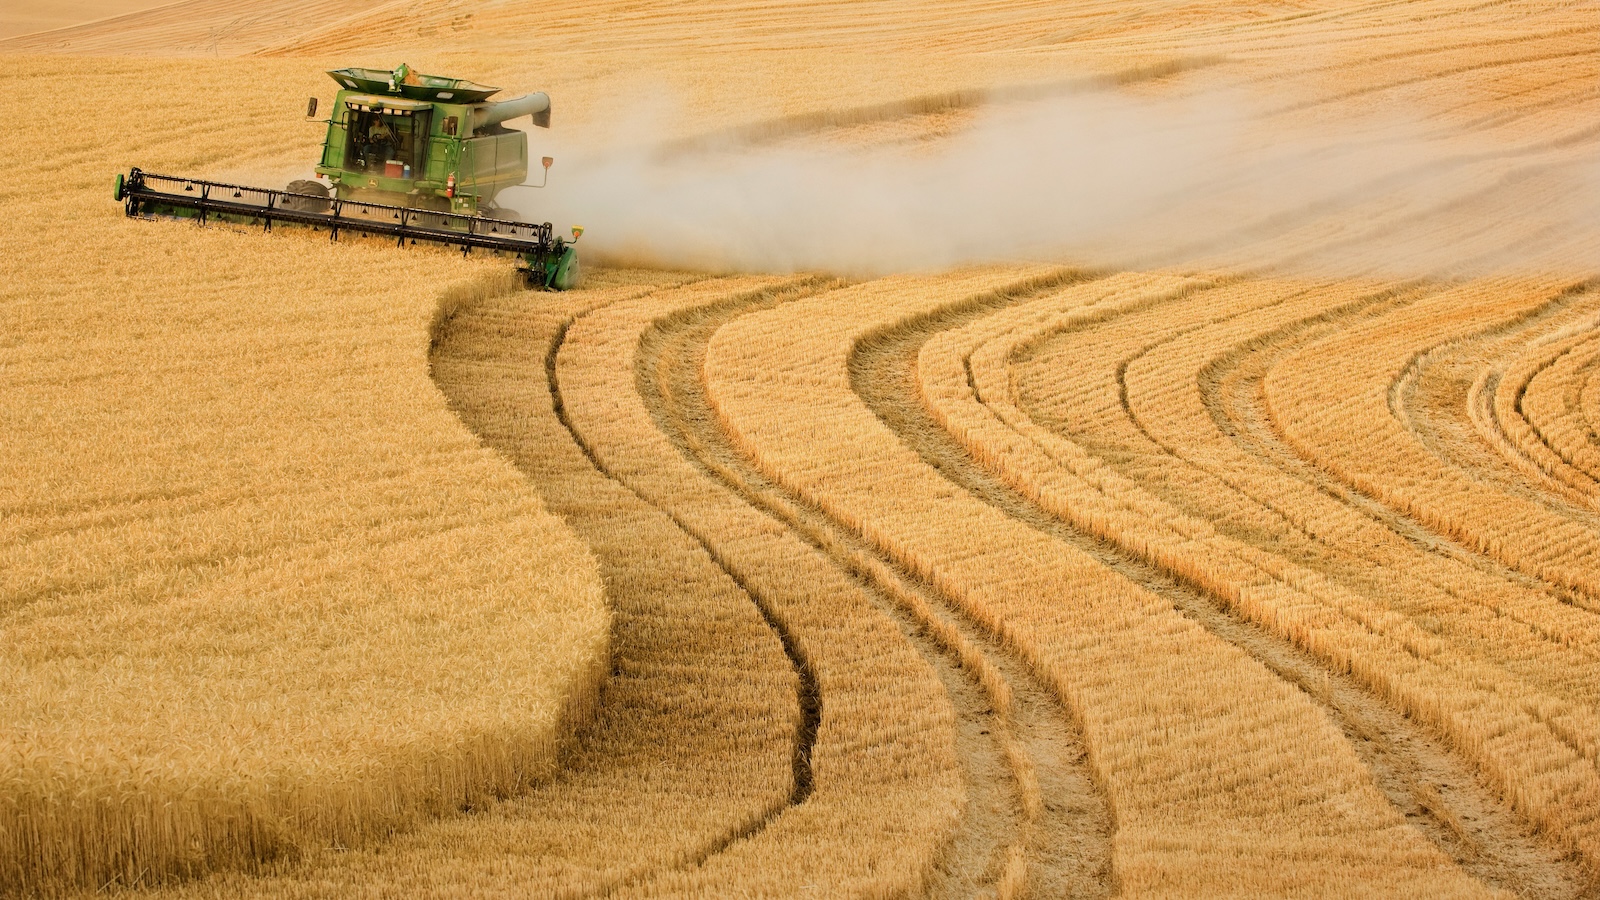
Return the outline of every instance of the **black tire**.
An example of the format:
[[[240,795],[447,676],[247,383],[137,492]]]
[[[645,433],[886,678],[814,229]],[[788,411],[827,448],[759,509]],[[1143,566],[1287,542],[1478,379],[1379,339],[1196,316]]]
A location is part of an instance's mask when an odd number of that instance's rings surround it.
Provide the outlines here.
[[[523,220],[520,214],[513,210],[498,207],[480,211],[480,216],[501,221],[516,222],[522,222]]]
[[[297,180],[289,183],[281,202],[284,207],[292,210],[314,212],[325,212],[330,207],[328,186],[318,181],[310,180]]]

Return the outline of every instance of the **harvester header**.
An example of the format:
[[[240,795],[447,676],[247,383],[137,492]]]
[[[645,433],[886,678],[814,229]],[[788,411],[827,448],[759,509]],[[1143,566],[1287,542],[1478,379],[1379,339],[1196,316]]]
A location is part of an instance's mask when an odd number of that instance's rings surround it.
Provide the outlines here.
[[[228,185],[179,176],[154,176],[135,169],[128,177],[118,176],[117,199],[127,201],[127,215],[270,224],[325,225],[336,239],[340,232],[397,236],[401,243],[423,241],[517,253],[524,258],[531,281],[559,289],[575,286],[580,276],[573,242],[582,231],[574,227],[572,240],[554,237],[551,225],[519,229],[520,215],[494,202],[503,189],[526,184],[529,172],[527,134],[504,124],[527,116],[537,127],[550,127],[550,96],[537,92],[498,101],[489,100],[501,89],[466,80],[420,74],[403,64],[394,70],[347,68],[328,72],[340,87],[325,122],[327,130],[315,178],[291,182],[284,191]],[[319,102],[313,97],[306,110],[314,118]],[[530,239],[524,248],[516,244],[525,233]],[[547,171],[553,161],[546,156],[541,162]]]

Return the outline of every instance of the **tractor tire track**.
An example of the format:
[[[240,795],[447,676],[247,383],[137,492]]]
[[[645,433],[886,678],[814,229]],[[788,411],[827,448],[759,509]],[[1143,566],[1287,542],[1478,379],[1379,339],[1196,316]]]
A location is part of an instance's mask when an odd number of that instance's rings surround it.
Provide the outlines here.
[[[1593,370],[1600,361],[1600,335],[1591,334],[1571,341],[1529,377],[1517,396],[1516,412],[1541,441],[1570,471],[1582,488],[1592,493],[1600,489],[1600,443],[1595,442],[1592,428],[1584,418],[1581,404],[1586,372]],[[1546,398],[1555,392],[1559,388],[1563,409],[1557,411],[1548,407]]]
[[[641,827],[638,846],[652,851],[653,829],[667,827],[699,837],[677,840],[678,852],[644,854],[644,862],[556,858],[548,890],[563,896],[606,895],[661,870],[695,866],[766,826],[808,790],[809,743],[815,732],[796,728],[785,779],[792,785],[764,806],[742,807],[715,814],[686,806],[696,802],[670,787],[655,785],[656,798],[619,790],[618,779],[668,762],[687,767],[762,766],[761,761],[715,757],[744,746],[744,739],[698,738],[696,728],[720,729],[715,716],[681,717],[661,701],[682,694],[684,671],[729,662],[728,671],[700,679],[708,697],[723,681],[760,689],[760,655],[717,658],[731,646],[760,654],[750,635],[731,630],[722,616],[698,613],[689,590],[699,576],[676,571],[670,541],[658,545],[648,561],[630,550],[628,535],[666,535],[669,527],[683,543],[696,540],[664,512],[607,472],[572,426],[555,372],[555,361],[570,325],[585,310],[570,308],[529,313],[467,310],[438,325],[431,358],[435,381],[469,429],[503,453],[537,485],[548,506],[572,525],[599,559],[614,617],[612,676],[603,688],[599,716],[583,737],[557,787],[568,795],[541,814],[540,794],[530,798],[531,816],[560,820],[574,811],[621,828]],[[510,417],[494,382],[542,378],[550,407],[548,424],[535,408]],[[530,338],[485,365],[472,341],[475,331],[512,331]],[[708,774],[742,797],[759,802],[740,776]],[[674,817],[672,824],[639,821],[640,811]],[[803,676],[796,671],[798,708],[807,706]],[[791,655],[774,653],[787,669],[797,668]],[[517,396],[518,406],[533,405],[531,393]],[[584,865],[600,870],[585,875]]]
[[[588,310],[561,323],[552,337],[545,359],[545,372],[556,417],[576,445],[598,472],[623,487],[641,502],[654,508],[697,544],[716,565],[747,597],[779,642],[797,680],[796,703],[800,712],[800,725],[796,732],[791,759],[793,786],[786,801],[769,809],[760,821],[735,830],[705,847],[683,866],[698,866],[736,841],[749,837],[764,828],[786,809],[802,803],[810,796],[814,781],[811,760],[820,721],[823,701],[815,673],[786,624],[723,557],[717,547],[685,523],[676,512],[652,500],[625,479],[612,472],[599,458],[594,449],[572,423],[561,391],[557,360],[570,329],[576,321],[594,310]]]
[[[943,431],[917,398],[916,359],[921,346],[938,332],[955,328],[1025,297],[954,308],[914,319],[858,349],[851,359],[851,379],[855,391],[889,429],[952,483],[1009,516],[1093,556],[1104,565],[1172,603],[1179,612],[1245,652],[1314,701],[1343,732],[1371,772],[1377,786],[1406,819],[1467,872],[1487,883],[1530,898],[1582,897],[1592,886],[1577,867],[1550,859],[1550,850],[1517,835],[1528,831],[1446,746],[1348,675],[1336,673],[1306,651],[1239,617],[1213,596],[1105,541],[1092,537],[1052,517],[982,467],[954,438]]]
[[[1222,467],[1193,460],[1178,446],[1151,431],[1131,402],[1127,374],[1138,362],[1197,329],[1185,328],[1148,345],[1121,362],[1117,372],[1118,400],[1124,416],[1144,439],[1165,454],[1199,470],[1274,516],[1275,520],[1307,542],[1338,552],[1341,548],[1305,525],[1289,506],[1293,498],[1274,495]],[[1332,489],[1322,482],[1312,483],[1284,469],[1281,460],[1267,457],[1241,442],[1241,435],[1249,433],[1218,399],[1219,384],[1228,384],[1228,375],[1242,361],[1265,364],[1259,336],[1254,336],[1221,353],[1197,373],[1196,380],[1201,398],[1219,434],[1265,465],[1301,481],[1321,494],[1350,507],[1350,494]],[[1293,324],[1348,322],[1381,315],[1425,295],[1426,290],[1416,284],[1403,284],[1321,312],[1316,316]],[[1369,514],[1373,511],[1363,505],[1353,511],[1404,540],[1421,553],[1438,553],[1438,541],[1447,540],[1397,512],[1395,522]],[[1546,595],[1545,585],[1484,558],[1473,568]],[[1517,619],[1556,645],[1566,645],[1568,637],[1550,634],[1546,625]],[[1353,547],[1348,551],[1376,566],[1393,565],[1382,557],[1368,555],[1361,547]],[[1050,416],[1034,414],[1036,423],[1059,430]],[[1294,557],[1298,564],[1320,569],[1324,566],[1309,558]],[[1277,307],[1306,292],[1282,298],[1256,311]],[[1236,317],[1228,316],[1199,327],[1222,324]],[[1205,516],[1207,512],[1182,503],[1193,514]],[[1448,585],[1429,579],[1431,585],[1449,591]],[[1462,555],[1472,553],[1467,548],[1455,545]],[[1248,542],[1251,537],[1241,534],[1236,538]],[[1107,463],[1117,468],[1117,460],[1107,459]],[[1324,572],[1337,581],[1337,573]],[[1571,601],[1570,592],[1560,596]]]
[[[1562,327],[1572,317],[1593,317],[1598,282],[1586,282],[1554,297],[1526,315],[1489,327],[1467,338],[1419,351],[1391,387],[1390,404],[1417,440],[1440,461],[1563,515],[1600,527],[1584,493],[1548,474],[1536,481],[1529,476],[1539,468],[1529,457],[1525,466],[1518,466],[1493,447],[1498,440],[1508,450],[1516,443],[1493,415],[1492,402],[1479,421],[1493,429],[1482,444],[1473,431],[1441,415],[1459,411],[1466,420],[1475,378],[1465,377],[1480,371],[1474,357],[1485,361],[1492,370],[1500,347],[1514,355],[1518,348],[1539,337],[1539,331]],[[1500,380],[1498,373],[1489,370],[1479,396],[1492,398]]]
[[[1581,421],[1581,409],[1578,405],[1582,385],[1581,378],[1583,371],[1600,360],[1600,339],[1591,336],[1569,344],[1532,374],[1517,394],[1515,411],[1549,451],[1571,470],[1573,478],[1581,488],[1592,493],[1600,485],[1600,446],[1594,442],[1592,428],[1585,436],[1591,440],[1574,442],[1563,441],[1543,411],[1535,411],[1528,408],[1529,394],[1541,394],[1549,390],[1542,382],[1546,374],[1558,379],[1563,371],[1569,372],[1574,382],[1565,391],[1567,409],[1556,419]]]
[[[1267,331],[1217,356],[1198,376],[1202,398],[1219,432],[1243,450],[1393,533],[1421,554],[1439,556],[1479,574],[1504,581],[1576,609],[1600,612],[1586,597],[1507,567],[1333,476],[1300,455],[1279,435],[1266,409],[1264,382],[1267,372],[1295,350],[1353,324],[1379,318],[1428,296],[1425,289],[1375,296]],[[1477,859],[1462,860],[1463,866],[1486,880],[1524,896],[1588,897],[1600,888],[1600,879],[1502,800],[1459,756],[1451,755],[1456,773],[1450,781],[1467,788],[1468,804],[1476,802],[1484,812],[1472,818],[1475,827],[1490,837],[1477,842],[1483,849]],[[1514,871],[1518,859],[1529,869],[1508,882],[1496,872]],[[1562,643],[1562,637],[1549,635],[1535,623],[1524,623],[1553,642]],[[1543,884],[1543,893],[1529,891]]]
[[[900,627],[907,640],[936,668],[962,719],[959,748],[972,798],[967,816],[929,890],[929,897],[954,897],[994,891],[1001,897],[1022,895],[1095,897],[1109,895],[1111,816],[1104,795],[1093,782],[1077,726],[1022,662],[924,583],[867,546],[864,541],[818,509],[765,477],[729,443],[710,407],[702,374],[707,347],[716,329],[738,317],[791,299],[775,296],[761,301],[737,301],[714,304],[657,324],[640,342],[639,389],[662,429],[689,460],[851,574]]]
[[[1218,428],[1241,448],[1389,529],[1422,552],[1443,555],[1475,570],[1545,594],[1574,607],[1600,613],[1600,607],[1575,591],[1539,580],[1489,558],[1369,494],[1331,475],[1312,461],[1304,458],[1280,436],[1266,411],[1263,385],[1267,372],[1285,356],[1352,323],[1374,320],[1422,297],[1421,293],[1402,297],[1380,298],[1370,303],[1347,306],[1266,332],[1245,345],[1218,357],[1200,376],[1202,396]]]

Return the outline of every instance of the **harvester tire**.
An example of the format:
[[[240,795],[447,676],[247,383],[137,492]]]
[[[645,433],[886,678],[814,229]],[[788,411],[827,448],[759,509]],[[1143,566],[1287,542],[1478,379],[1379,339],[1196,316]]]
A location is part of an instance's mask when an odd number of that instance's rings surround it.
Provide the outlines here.
[[[283,201],[284,206],[293,210],[312,212],[324,212],[330,207],[328,187],[320,182],[312,180],[296,180],[288,184]]]

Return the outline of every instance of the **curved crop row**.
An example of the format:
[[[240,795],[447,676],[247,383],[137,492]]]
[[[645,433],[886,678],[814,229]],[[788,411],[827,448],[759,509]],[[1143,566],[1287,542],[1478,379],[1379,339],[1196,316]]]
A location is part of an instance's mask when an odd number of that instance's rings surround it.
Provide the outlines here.
[[[1562,466],[1552,452],[1539,441],[1518,411],[1520,393],[1547,344],[1584,329],[1584,319],[1592,316],[1596,295],[1579,287],[1556,293],[1533,309],[1508,317],[1485,318],[1473,332],[1420,352],[1405,366],[1392,389],[1392,405],[1417,443],[1441,462],[1502,491],[1548,508],[1553,514],[1579,520],[1590,514],[1588,494],[1573,480],[1579,473]]]
[[[599,467],[575,436],[554,370],[556,354],[572,318],[590,309],[696,280],[676,275],[592,275],[589,289],[555,298],[517,291],[466,305],[441,325],[431,361],[434,377],[463,421],[519,470],[589,546],[598,562],[613,615],[612,664],[596,719],[553,781],[514,799],[431,824],[376,847],[324,853],[265,877],[225,876],[166,890],[162,896],[282,898],[588,896],[634,888],[665,870],[691,869],[756,830],[792,801],[795,790],[793,756],[801,716],[796,675],[781,643],[737,581],[668,515]]]
[[[1590,746],[1584,741],[1589,676],[1551,683],[1548,672],[1592,671],[1592,654],[1545,641],[1531,628],[1511,658],[1495,648],[1506,629],[1472,632],[1470,615],[1442,630],[1438,620],[1461,615],[1437,587],[1417,598],[1407,589],[1391,600],[1394,561],[1377,566],[1344,557],[1344,545],[1384,547],[1381,531],[1236,451],[1217,432],[1197,386],[1209,355],[1278,317],[1306,316],[1337,301],[1338,293],[1303,285],[1245,282],[1148,308],[1148,302],[1119,300],[1129,275],[1018,305],[927,342],[920,359],[928,404],[973,453],[1043,508],[1208,591],[1251,620],[1312,651],[1336,672],[1350,671],[1401,708],[1445,734],[1535,819],[1581,843],[1592,826],[1583,788]],[[1536,596],[1523,601],[1532,622],[1593,644],[1592,622]],[[1018,397],[1046,410],[1055,430],[1038,425]],[[1493,739],[1512,733],[1524,734],[1520,745],[1495,747]]]
[[[1584,427],[1578,406],[1584,370],[1600,355],[1592,330],[1593,322],[1584,322],[1541,338],[1505,367],[1486,366],[1472,386],[1467,405],[1480,432],[1517,466],[1582,504],[1600,505],[1600,446],[1594,445]]]
[[[893,437],[851,391],[848,361],[855,347],[900,319],[968,300],[979,293],[1057,275],[979,271],[937,279],[894,278],[747,316],[717,332],[706,357],[709,395],[730,436],[765,473],[849,525],[875,547],[929,580],[1019,650],[1081,720],[1091,763],[1106,789],[1117,822],[1113,861],[1121,889],[1139,892],[1267,891],[1332,878],[1332,866],[1352,892],[1364,878],[1446,894],[1474,895],[1478,889],[1404,824],[1375,790],[1340,735],[1302,695],[1147,592],[1076,550],[1000,513],[954,487]]]
[[[1509,318],[1536,308],[1567,285],[1544,280],[1481,281],[1435,294],[1375,322],[1358,324],[1295,352],[1269,373],[1265,382],[1266,402],[1276,428],[1297,451],[1352,485],[1471,548],[1519,571],[1600,599],[1600,537],[1592,527],[1553,512],[1542,505],[1485,484],[1440,461],[1418,444],[1391,397],[1391,389],[1409,363],[1432,348],[1476,332],[1484,321]],[[1350,433],[1369,436],[1359,447],[1347,440]]]
[[[1540,439],[1561,461],[1574,470],[1579,486],[1600,495],[1600,444],[1593,426],[1582,416],[1581,399],[1585,384],[1594,384],[1594,373],[1600,370],[1600,342],[1595,338],[1592,322],[1589,331],[1564,342],[1558,355],[1530,378],[1523,392],[1519,412]]]
[[[697,536],[779,624],[815,678],[820,716],[808,761],[811,782],[801,804],[777,812],[760,832],[706,861],[692,872],[659,873],[643,887],[646,893],[694,893],[714,889],[770,893],[791,884],[809,883],[826,892],[890,895],[920,891],[959,820],[963,794],[953,753],[953,711],[933,671],[843,570],[685,460],[658,429],[636,386],[635,356],[641,336],[656,320],[725,298],[780,287],[772,279],[748,279],[717,291],[690,288],[611,305],[579,318],[569,330],[557,360],[557,374],[574,428],[602,465]]]
[[[850,531],[761,474],[729,443],[708,403],[702,374],[707,346],[717,330],[738,317],[806,294],[786,293],[697,306],[656,321],[641,342],[638,370],[640,390],[664,431],[702,470],[784,525],[858,579],[859,583],[900,626],[903,635],[937,670],[960,719],[956,746],[968,799],[953,841],[943,849],[927,894],[933,897],[954,897],[992,890],[1000,897],[1108,895],[1110,814],[1085,764],[1081,737],[1061,706],[1016,655],[952,608],[947,599],[868,547]]]

